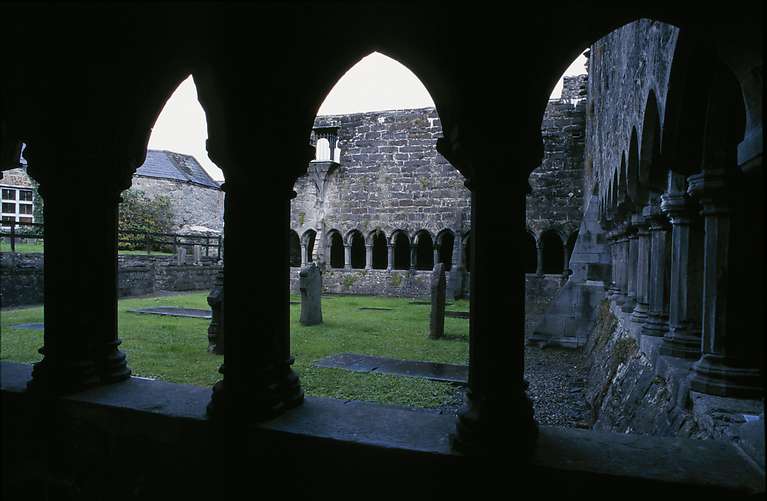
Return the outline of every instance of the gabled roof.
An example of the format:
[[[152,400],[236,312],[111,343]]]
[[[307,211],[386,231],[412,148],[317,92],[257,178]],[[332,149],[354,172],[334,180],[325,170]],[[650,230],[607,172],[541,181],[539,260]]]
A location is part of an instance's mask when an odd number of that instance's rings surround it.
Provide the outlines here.
[[[138,168],[135,174],[146,177],[170,179],[188,182],[212,188],[220,189],[219,183],[212,179],[193,156],[162,150],[148,150],[144,164]]]

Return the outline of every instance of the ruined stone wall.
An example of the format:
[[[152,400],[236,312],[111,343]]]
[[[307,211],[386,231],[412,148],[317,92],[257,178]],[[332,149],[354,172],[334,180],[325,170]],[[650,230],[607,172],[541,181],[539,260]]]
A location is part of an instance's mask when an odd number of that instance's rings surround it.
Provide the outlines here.
[[[160,195],[168,196],[171,202],[173,217],[173,225],[172,232],[185,232],[191,226],[203,226],[223,233],[224,192],[219,189],[210,188],[191,183],[171,180],[146,177],[137,175],[132,178],[132,188],[144,191],[150,199]]]
[[[586,75],[564,79],[562,99],[549,101],[541,126],[544,146],[544,157],[541,164],[529,175],[529,181],[532,191],[527,197],[527,224],[537,240],[545,230],[555,230],[565,244],[571,234],[577,230],[582,219],[584,191],[583,174],[585,111]]]
[[[641,144],[645,109],[650,91],[655,94],[662,130],[671,64],[676,44],[678,29],[668,24],[642,19],[619,28],[593,44],[590,49],[589,62],[585,163],[586,168],[584,192],[591,193],[598,182],[600,195],[604,198],[623,157],[627,159],[632,129],[636,130],[638,144]]]

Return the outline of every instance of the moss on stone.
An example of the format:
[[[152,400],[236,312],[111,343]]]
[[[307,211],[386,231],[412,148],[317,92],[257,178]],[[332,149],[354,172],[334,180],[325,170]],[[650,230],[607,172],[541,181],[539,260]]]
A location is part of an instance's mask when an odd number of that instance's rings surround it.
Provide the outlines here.
[[[399,287],[401,285],[402,281],[402,276],[398,273],[392,273],[390,279],[390,284],[395,287]]]

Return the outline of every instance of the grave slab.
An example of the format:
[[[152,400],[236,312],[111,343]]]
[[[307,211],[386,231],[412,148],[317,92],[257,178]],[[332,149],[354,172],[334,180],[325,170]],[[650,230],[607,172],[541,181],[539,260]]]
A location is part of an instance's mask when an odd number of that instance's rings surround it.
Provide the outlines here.
[[[392,311],[392,308],[380,307],[359,307],[358,310],[364,310],[383,311]]]
[[[414,377],[446,382],[458,383],[465,385],[468,378],[468,366],[430,362],[404,360],[350,353],[342,353],[329,356],[316,361],[313,366],[324,368],[338,368],[358,372],[376,372],[401,376]]]
[[[446,317],[458,318],[465,319],[469,319],[469,312],[457,311],[447,311],[447,309],[444,313]]]
[[[38,330],[43,330],[44,328],[44,323],[19,323],[21,324],[15,324],[10,326],[13,328],[21,329]]]
[[[130,312],[144,314],[150,314],[181,317],[192,318],[211,319],[212,315],[210,310],[195,309],[189,308],[183,308],[167,306],[161,306],[159,307],[152,307],[127,310]]]

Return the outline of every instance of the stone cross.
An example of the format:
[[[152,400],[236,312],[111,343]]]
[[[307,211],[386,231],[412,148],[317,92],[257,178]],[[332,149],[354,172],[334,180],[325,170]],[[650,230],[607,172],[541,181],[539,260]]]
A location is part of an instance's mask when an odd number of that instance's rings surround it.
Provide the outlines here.
[[[430,326],[429,337],[432,339],[438,339],[444,336],[445,299],[446,293],[446,278],[444,270],[444,263],[438,263],[433,269],[431,281],[431,303]]]
[[[322,323],[321,298],[321,287],[322,283],[320,270],[313,261],[299,271],[299,284],[301,296],[301,306],[300,323],[303,325],[313,325]]]

